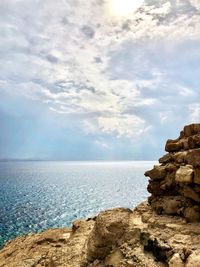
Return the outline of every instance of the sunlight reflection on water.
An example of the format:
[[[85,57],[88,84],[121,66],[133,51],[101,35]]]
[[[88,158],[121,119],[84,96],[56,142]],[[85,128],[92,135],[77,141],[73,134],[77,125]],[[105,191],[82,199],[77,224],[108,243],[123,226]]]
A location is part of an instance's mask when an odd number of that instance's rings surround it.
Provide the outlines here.
[[[70,226],[72,222],[78,218],[83,218],[92,216],[101,210],[120,206],[132,208],[145,199],[148,195],[146,190],[147,180],[143,175],[145,171],[151,168],[154,162],[147,162],[135,161],[131,162],[0,162],[0,246],[4,241],[29,232],[36,232],[54,227]]]

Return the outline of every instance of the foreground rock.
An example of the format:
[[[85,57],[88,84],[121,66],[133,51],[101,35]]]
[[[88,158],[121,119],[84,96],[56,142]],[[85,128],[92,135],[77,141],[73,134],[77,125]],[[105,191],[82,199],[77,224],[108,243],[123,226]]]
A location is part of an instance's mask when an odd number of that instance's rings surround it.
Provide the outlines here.
[[[64,266],[69,267],[150,267],[163,267],[167,266],[172,267],[200,267],[200,223],[187,223],[185,219],[177,216],[159,215],[154,211],[148,203],[143,203],[137,207],[134,211],[127,209],[115,209],[106,211],[101,213],[94,219],[78,221],[74,223],[72,229],[61,229],[49,230],[40,234],[30,234],[24,237],[20,237],[8,243],[0,252],[0,267],[39,267],[43,266],[50,267]]]

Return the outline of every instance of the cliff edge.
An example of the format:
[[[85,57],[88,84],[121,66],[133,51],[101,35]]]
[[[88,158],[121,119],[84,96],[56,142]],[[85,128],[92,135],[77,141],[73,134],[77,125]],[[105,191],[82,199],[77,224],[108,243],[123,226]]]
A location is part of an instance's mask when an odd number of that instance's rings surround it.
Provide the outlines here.
[[[200,267],[200,223],[199,198],[200,192],[199,188],[200,148],[200,124],[193,124],[185,127],[178,139],[174,140],[167,140],[166,149],[169,153],[160,159],[160,165],[157,165],[151,170],[144,174],[150,178],[148,188],[151,195],[147,202],[142,203],[133,210],[122,208],[118,208],[102,212],[96,217],[85,220],[75,221],[71,229],[51,229],[39,234],[29,234],[9,242],[5,246],[0,252],[0,267],[60,267],[64,266],[69,267],[168,267]]]

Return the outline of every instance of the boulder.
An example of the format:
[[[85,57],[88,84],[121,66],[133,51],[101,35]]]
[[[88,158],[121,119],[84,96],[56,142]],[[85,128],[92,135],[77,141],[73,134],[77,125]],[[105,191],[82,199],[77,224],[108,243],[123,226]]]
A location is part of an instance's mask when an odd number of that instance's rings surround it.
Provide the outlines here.
[[[185,218],[187,222],[198,222],[200,219],[200,212],[199,207],[194,207],[190,206],[192,207],[188,207],[184,209],[183,213]]]
[[[186,125],[183,130],[184,132],[184,136],[188,137],[194,134],[193,125],[193,124],[189,125]]]
[[[185,265],[181,258],[180,254],[179,253],[175,253],[170,260],[168,264],[169,264],[169,267],[184,267]]]
[[[152,170],[145,172],[145,176],[147,176],[151,178],[149,179],[155,180],[159,180],[164,178],[166,174],[166,172],[165,167],[160,165],[156,165]]]
[[[193,136],[192,137],[193,141],[195,145],[195,147],[200,147],[200,134],[198,134]]]
[[[185,265],[185,267],[200,267],[200,251],[195,251],[197,252],[194,252],[189,256]]]
[[[193,136],[189,136],[187,141],[188,143],[188,148],[190,149],[194,149],[196,146],[195,141]]]
[[[117,249],[108,256],[105,261],[106,266],[119,267],[119,263],[123,260],[124,256],[120,250],[118,249]]]
[[[178,183],[192,183],[193,181],[194,171],[192,165],[187,165],[185,166],[180,166],[180,167],[177,171],[175,177],[175,181]]]
[[[200,168],[196,168],[194,171],[194,183],[199,184],[200,184]]]
[[[183,132],[184,130],[184,135],[187,137],[197,134],[200,134],[200,124],[191,124],[186,126],[185,125]]]
[[[185,151],[183,152],[177,152],[174,156],[174,158],[175,162],[181,164],[179,163],[184,163],[186,158],[187,152]]]
[[[194,167],[196,167],[200,166],[200,149],[196,149],[189,151],[186,156],[186,162]]]
[[[171,186],[175,187],[175,176],[176,172],[168,172],[165,178],[165,182],[168,188],[173,187]]]
[[[199,193],[194,192],[196,191],[194,190],[190,187],[188,186],[184,186],[184,187],[180,189],[180,191],[185,197],[193,200],[199,203],[200,203],[200,198],[198,194]]]
[[[176,163],[167,163],[165,166],[165,170],[168,172],[176,172],[178,168],[175,164]]]
[[[166,143],[165,150],[168,152],[174,152],[179,151],[181,150],[183,146],[182,142],[181,142],[178,140],[173,140],[169,139],[169,141],[168,139]]]
[[[173,215],[181,213],[179,212],[182,206],[182,199],[179,197],[167,197],[169,198],[164,198],[163,201],[163,209],[166,214]]]
[[[86,258],[87,262],[91,262],[97,259],[102,259],[106,257],[110,252],[113,247],[120,243],[120,239],[123,237],[129,225],[129,219],[132,212],[130,209],[120,208],[112,210],[108,210],[99,214],[96,219],[94,227],[88,239],[87,246],[87,253]]]
[[[173,156],[169,153],[166,154],[159,159],[159,163],[168,163],[172,161],[173,161]]]
[[[154,195],[154,196],[158,196],[162,195],[165,189],[165,188],[163,189],[161,184],[157,181],[150,181],[147,188],[148,192]]]
[[[188,142],[188,138],[184,138],[183,140],[182,138],[182,145],[184,150],[188,150],[189,148]]]
[[[197,135],[189,136],[187,140],[188,145],[188,149],[192,149],[199,148],[200,146],[200,134],[195,134]]]

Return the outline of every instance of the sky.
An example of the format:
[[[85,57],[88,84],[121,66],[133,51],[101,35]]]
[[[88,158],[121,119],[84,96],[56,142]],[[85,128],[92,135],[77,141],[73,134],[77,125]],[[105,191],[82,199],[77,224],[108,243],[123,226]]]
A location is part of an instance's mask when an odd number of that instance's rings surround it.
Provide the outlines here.
[[[163,154],[166,140],[176,138],[185,124],[200,122],[200,0],[194,0],[86,0],[0,0],[0,158],[66,160],[156,160]]]

